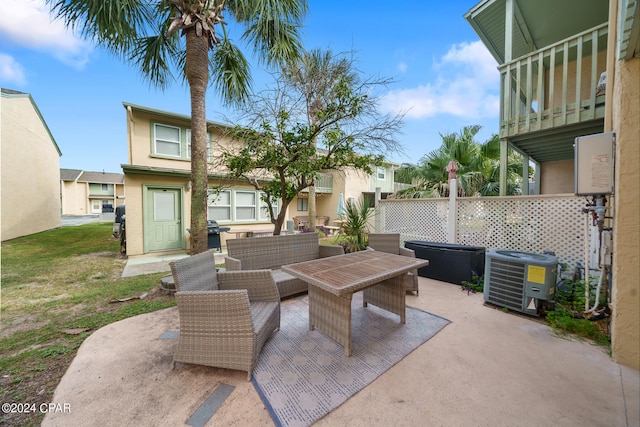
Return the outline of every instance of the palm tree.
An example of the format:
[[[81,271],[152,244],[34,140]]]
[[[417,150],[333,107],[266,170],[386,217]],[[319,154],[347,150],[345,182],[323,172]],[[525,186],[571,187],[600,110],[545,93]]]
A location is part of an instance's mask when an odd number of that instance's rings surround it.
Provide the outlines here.
[[[307,10],[306,0],[44,0],[52,7],[52,13],[69,27],[80,30],[81,34],[124,60],[131,61],[153,85],[164,89],[174,77],[174,72],[189,84],[191,103],[191,182],[192,190],[191,213],[191,253],[207,251],[207,187],[208,183],[206,141],[206,116],[205,99],[210,75],[217,92],[226,105],[245,102],[248,98],[251,82],[248,63],[241,51],[232,41],[223,14],[227,14],[246,29],[241,38],[251,45],[261,61],[267,65],[282,67],[298,58],[302,49],[298,30]]]
[[[461,132],[442,135],[443,144],[437,149],[425,155],[417,166],[411,165],[405,165],[396,172],[399,180],[414,183],[413,187],[398,192],[395,197],[399,198],[448,197],[449,190],[447,166],[451,160],[455,160],[458,166],[458,196],[486,196],[499,194],[499,138],[496,134],[489,140],[482,144],[475,141],[475,137],[482,127],[476,125],[464,127]],[[511,153],[508,168],[508,182],[507,195],[521,194],[521,160],[517,153]]]
[[[293,87],[300,91],[304,99],[308,123],[310,127],[316,126],[319,121],[317,115],[324,110],[326,105],[335,96],[335,90],[345,83],[351,86],[357,79],[357,75],[353,70],[352,61],[344,57],[337,57],[329,50],[315,49],[305,53],[300,59],[287,67],[284,74]],[[315,224],[317,214],[316,210],[315,179],[308,185],[308,210],[309,224]],[[317,140],[312,142],[317,146]]]

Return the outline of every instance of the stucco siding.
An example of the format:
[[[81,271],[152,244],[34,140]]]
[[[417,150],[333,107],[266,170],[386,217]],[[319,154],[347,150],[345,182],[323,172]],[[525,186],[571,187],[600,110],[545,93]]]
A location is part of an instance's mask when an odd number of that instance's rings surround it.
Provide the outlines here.
[[[2,241],[55,228],[61,227],[61,219],[59,151],[30,98],[27,94],[5,97],[4,93],[0,100],[1,121],[0,128],[2,179],[1,203]]]
[[[612,323],[612,343],[613,355],[616,361],[640,370],[640,179],[640,126],[638,120],[640,116],[640,57],[631,60],[617,62],[614,93],[613,126],[616,131],[616,192],[613,227],[614,231],[613,303],[614,307]]]
[[[63,215],[84,215],[91,214],[88,204],[88,195],[86,190],[86,184],[74,182],[62,182],[62,211]]]
[[[540,194],[557,194],[574,193],[574,163],[573,159],[542,163],[540,167]]]

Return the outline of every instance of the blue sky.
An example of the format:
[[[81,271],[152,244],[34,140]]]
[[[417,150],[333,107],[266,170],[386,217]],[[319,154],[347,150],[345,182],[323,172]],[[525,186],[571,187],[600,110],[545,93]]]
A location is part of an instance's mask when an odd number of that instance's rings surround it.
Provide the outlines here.
[[[466,125],[480,124],[483,128],[477,138],[481,143],[497,132],[498,117],[499,77],[495,62],[463,16],[479,0],[433,1],[396,1],[392,3],[375,0],[361,1],[309,0],[309,12],[302,31],[305,49],[330,48],[334,53],[355,51],[358,68],[366,75],[389,77],[396,81],[380,96],[381,110],[388,112],[406,112],[402,134],[398,136],[405,153],[389,156],[391,161],[416,163],[426,154],[441,145],[441,134],[460,131]],[[60,167],[94,171],[121,172],[121,164],[127,163],[126,122],[122,101],[190,116],[188,89],[177,82],[164,92],[149,86],[136,69],[68,32],[59,21],[51,21],[47,8],[41,0],[1,0],[0,5],[0,87],[31,93],[63,154],[60,160]],[[209,120],[222,121],[231,112],[224,108],[213,90],[209,90],[207,96],[207,116]],[[264,72],[254,64],[254,90],[258,91],[268,81]]]

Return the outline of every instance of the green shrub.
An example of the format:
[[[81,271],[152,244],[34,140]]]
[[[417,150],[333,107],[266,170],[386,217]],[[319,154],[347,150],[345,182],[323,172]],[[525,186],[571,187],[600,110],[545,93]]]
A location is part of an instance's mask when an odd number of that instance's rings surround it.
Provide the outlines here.
[[[556,291],[554,310],[546,312],[546,320],[556,333],[560,335],[570,334],[582,338],[588,339],[601,346],[610,347],[610,338],[608,332],[608,325],[609,309],[606,297],[602,292],[598,307],[602,308],[597,316],[586,316],[584,312],[586,299],[584,280],[568,280],[560,283]],[[590,303],[592,307],[595,297],[595,288],[590,290]]]

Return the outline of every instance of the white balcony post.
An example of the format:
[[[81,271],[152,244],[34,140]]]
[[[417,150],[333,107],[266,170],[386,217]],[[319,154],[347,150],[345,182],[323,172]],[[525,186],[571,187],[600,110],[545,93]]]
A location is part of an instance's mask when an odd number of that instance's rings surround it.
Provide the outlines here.
[[[448,243],[452,243],[455,244],[457,239],[457,177],[456,172],[458,168],[455,160],[451,160],[446,169],[449,174],[449,201],[448,230]]]
[[[381,229],[382,225],[382,219],[380,215],[380,209],[379,209],[381,197],[381,188],[376,186],[375,191],[375,226],[376,232],[382,232],[383,230]]]

